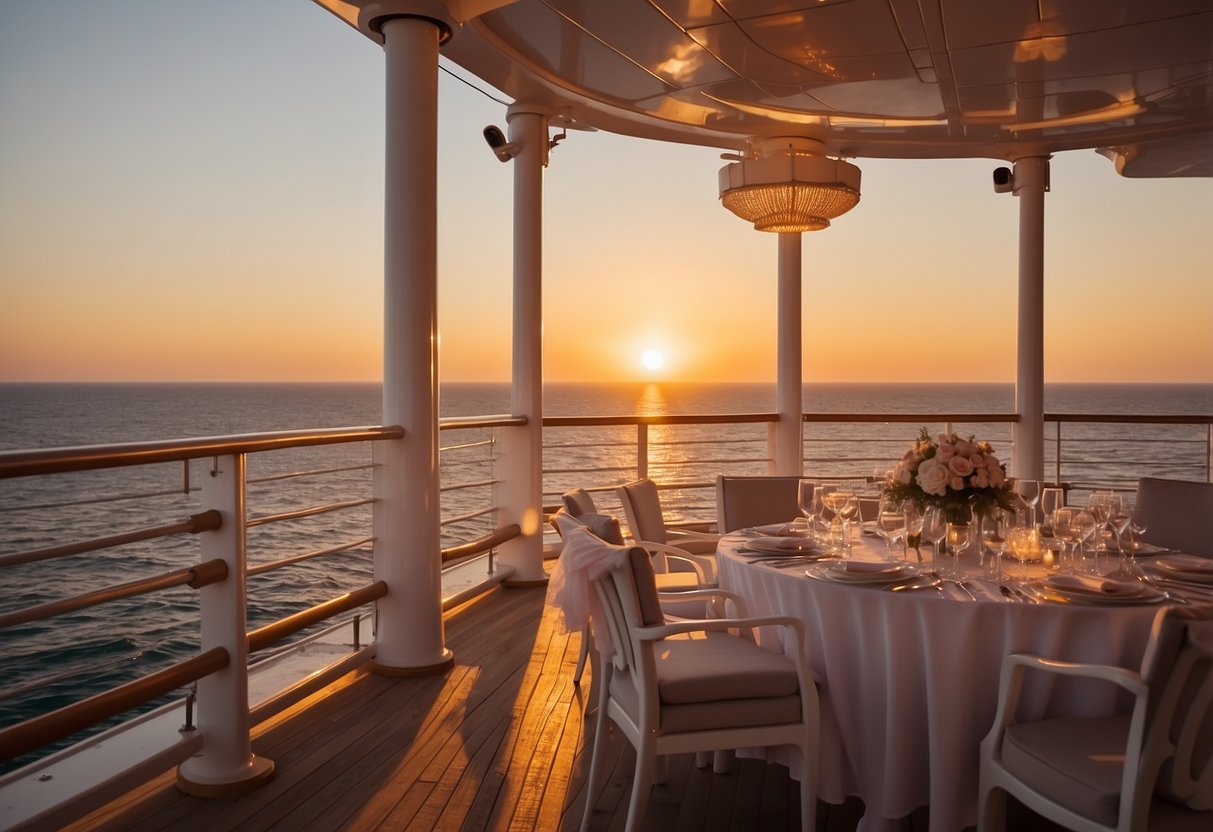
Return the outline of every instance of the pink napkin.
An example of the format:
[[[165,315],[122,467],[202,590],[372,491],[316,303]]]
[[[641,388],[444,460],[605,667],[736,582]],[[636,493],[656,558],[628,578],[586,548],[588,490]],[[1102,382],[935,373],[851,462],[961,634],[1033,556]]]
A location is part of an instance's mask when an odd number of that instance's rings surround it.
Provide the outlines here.
[[[1051,588],[1084,593],[1109,597],[1135,597],[1145,594],[1148,589],[1146,585],[1136,581],[1121,581],[1105,578],[1086,576],[1064,575],[1050,576],[1045,583]]]
[[[838,564],[840,571],[855,574],[895,573],[905,568],[904,564],[875,561],[846,560]]]
[[[798,525],[794,523],[774,523],[755,527],[755,531],[763,535],[781,537],[801,537],[806,535],[808,530],[806,525]]]
[[[1179,554],[1172,554],[1158,557],[1155,562],[1165,568],[1175,571],[1189,572],[1213,575],[1213,560],[1191,555]]]
[[[812,547],[810,541],[804,536],[789,536],[787,537],[759,537],[750,541],[750,546],[755,548],[787,550],[792,551],[803,551]]]

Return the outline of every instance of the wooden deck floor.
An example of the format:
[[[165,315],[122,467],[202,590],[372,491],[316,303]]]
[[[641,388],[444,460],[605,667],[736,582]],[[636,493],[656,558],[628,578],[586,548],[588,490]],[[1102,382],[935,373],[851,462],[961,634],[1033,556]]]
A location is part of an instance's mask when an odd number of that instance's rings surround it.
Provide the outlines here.
[[[553,612],[544,608],[544,589],[497,589],[450,612],[447,618],[447,642],[455,654],[456,667],[444,676],[400,680],[357,670],[256,730],[254,751],[276,762],[274,781],[241,798],[205,800],[177,792],[171,772],[81,819],[71,829],[187,832],[191,830],[334,830],[447,829],[575,830],[584,808],[591,720],[583,720],[582,691],[572,683],[580,638],[559,632]],[[695,768],[689,756],[671,761],[668,783],[653,789],[645,825],[646,830],[791,829],[798,827],[798,793],[785,768],[752,761],[737,762],[726,776]],[[596,801],[593,829],[623,829],[634,757],[630,745],[614,732],[609,757],[614,767],[608,785]],[[819,830],[852,830],[863,808],[857,801],[842,807],[819,806]],[[911,818],[905,826],[926,829],[923,818]]]

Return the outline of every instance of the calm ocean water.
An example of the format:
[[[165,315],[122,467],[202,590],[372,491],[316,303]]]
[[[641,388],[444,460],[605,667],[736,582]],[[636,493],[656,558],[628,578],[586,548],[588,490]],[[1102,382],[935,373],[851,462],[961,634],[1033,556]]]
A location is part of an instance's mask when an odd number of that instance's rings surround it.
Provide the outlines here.
[[[0,450],[83,445],[281,430],[378,424],[381,412],[379,384],[0,384]],[[47,711],[188,656],[198,650],[196,593],[182,588],[110,604],[40,623],[0,631],[0,726]],[[181,464],[0,482],[0,554],[164,523],[197,512],[202,465],[195,462],[190,471],[191,491],[184,494]],[[1202,479],[1206,427],[1064,425],[1065,437],[1092,462],[1068,464],[1061,478],[1124,485],[1142,474]],[[196,539],[164,539],[101,552],[0,569],[0,612],[137,579],[198,561]],[[247,504],[252,517],[370,495],[370,474],[368,448],[360,445],[251,455]],[[635,384],[555,384],[545,389],[545,411],[550,415],[770,413],[775,409],[774,385]],[[765,473],[767,425],[653,428],[649,431],[650,475],[664,482],[710,482],[717,472]],[[803,406],[810,413],[1010,413],[1014,406],[1011,385],[837,385],[807,385]],[[250,578],[249,625],[251,629],[365,583],[371,575],[369,546]],[[545,469],[561,469],[544,480],[549,502],[566,487],[616,484],[635,477],[636,428],[550,430],[545,433]],[[816,476],[864,476],[900,454],[917,434],[918,424],[806,425],[806,472]],[[1167,414],[1205,415],[1213,412],[1213,385],[1050,385],[1046,391],[1046,411],[1066,413]],[[250,529],[249,564],[260,563],[370,535],[369,508]],[[442,387],[441,410],[444,417],[507,413],[510,393],[505,384],[453,384]],[[491,479],[493,462],[485,446],[443,453],[443,487]],[[686,488],[663,493],[667,512],[678,518],[710,519],[715,511],[711,490]],[[444,491],[443,518],[457,518],[492,504],[489,486]],[[493,523],[483,516],[444,526],[446,544],[483,534]],[[991,440],[1004,459],[1011,457],[1009,425],[957,426]],[[442,433],[443,446],[484,438],[470,431]],[[1147,444],[1127,462],[1123,449],[1142,438],[1167,442]],[[320,469],[341,471],[283,479],[289,474]]]

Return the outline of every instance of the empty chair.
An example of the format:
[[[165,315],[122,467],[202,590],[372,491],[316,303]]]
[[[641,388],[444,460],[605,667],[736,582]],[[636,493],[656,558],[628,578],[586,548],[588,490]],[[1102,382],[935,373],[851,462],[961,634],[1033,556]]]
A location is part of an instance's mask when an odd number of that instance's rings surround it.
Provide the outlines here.
[[[738,529],[791,521],[801,515],[798,500],[801,478],[793,476],[732,476],[718,475],[716,479],[717,521],[718,530],[724,534]]]
[[[643,478],[616,489],[632,538],[639,543],[657,543],[675,547],[692,554],[709,576],[710,582],[714,583],[716,570],[715,557],[716,545],[721,535],[701,532],[667,529],[656,484],[651,479]]]
[[[1152,478],[1139,479],[1135,508],[1143,513],[1147,526],[1142,538],[1148,543],[1181,551],[1190,554],[1213,558],[1213,483]]]
[[[1140,673],[1117,667],[1065,663],[1015,653],[1004,660],[998,709],[994,726],[981,745],[979,829],[991,832],[1004,828],[1005,794],[1011,794],[1034,811],[1071,829],[1098,832],[1158,829],[1213,830],[1213,608],[1183,607],[1159,611]],[[1131,714],[1016,722],[1016,710],[1024,674],[1029,671],[1105,680],[1126,690],[1134,700]]]
[[[593,581],[599,601],[594,614],[607,620],[595,622],[596,632],[608,631],[614,657],[600,662],[603,677],[598,686],[598,714],[582,830],[587,827],[606,776],[605,753],[610,719],[635,748],[637,758],[625,830],[640,828],[660,755],[776,745],[796,745],[803,755],[800,788],[802,829],[814,829],[819,702],[815,684],[803,660],[803,622],[787,616],[665,623],[648,554],[639,547],[614,547],[583,532],[574,531],[567,545],[596,547],[612,568]],[[777,655],[728,630],[768,625],[781,627],[790,658]]]
[[[579,517],[585,514],[595,514],[599,513],[594,501],[589,492],[581,488],[576,488],[563,493],[561,498],[563,506],[567,512],[575,517]]]

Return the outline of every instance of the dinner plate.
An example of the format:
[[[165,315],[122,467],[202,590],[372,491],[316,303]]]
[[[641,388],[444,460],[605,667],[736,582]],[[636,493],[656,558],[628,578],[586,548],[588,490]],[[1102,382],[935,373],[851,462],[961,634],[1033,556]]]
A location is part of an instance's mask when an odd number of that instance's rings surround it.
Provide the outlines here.
[[[914,579],[920,574],[918,569],[911,564],[867,561],[835,561],[811,567],[806,573],[809,577],[843,583],[874,585],[888,585]]]
[[[1125,553],[1135,557],[1142,556],[1150,556],[1169,552],[1171,550],[1165,547],[1158,546],[1148,543],[1137,541],[1139,542],[1126,543],[1121,547]],[[1118,553],[1119,550],[1111,549],[1112,553]]]
[[[1101,581],[1110,586],[1129,586],[1120,582],[1094,578],[1088,579],[1077,579],[1073,584],[1060,582],[1056,579],[1046,579],[1040,586],[1040,590],[1052,600],[1093,605],[1147,605],[1161,603],[1169,598],[1168,594],[1153,587],[1143,584],[1132,586],[1133,593],[1123,592],[1106,592],[1099,588]]]
[[[754,552],[766,555],[778,556],[799,555],[810,555],[818,553],[820,549],[816,543],[805,537],[775,537],[767,536],[750,539],[744,544],[745,548]]]
[[[1213,560],[1182,554],[1172,554],[1159,557],[1151,564],[1152,572],[1166,577],[1189,582],[1213,584]]]

